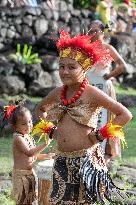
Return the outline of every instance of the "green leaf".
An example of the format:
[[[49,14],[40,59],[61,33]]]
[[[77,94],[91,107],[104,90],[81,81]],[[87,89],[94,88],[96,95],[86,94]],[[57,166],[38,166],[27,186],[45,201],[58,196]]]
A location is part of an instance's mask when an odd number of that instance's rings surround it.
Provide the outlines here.
[[[31,59],[37,58],[37,53],[35,53],[31,55],[30,58]]]
[[[17,44],[17,50],[16,54],[10,54],[10,58],[18,62],[21,62],[23,64],[29,64],[40,63],[42,62],[40,58],[38,58],[38,53],[31,54],[32,52],[32,46],[28,46],[26,43],[23,48],[23,52],[21,54],[21,48],[20,44]]]
[[[23,50],[23,56],[27,55],[28,46],[29,45],[25,44]]]
[[[17,53],[20,53],[21,48],[20,44],[17,44]]]
[[[41,63],[43,61],[39,58],[37,58],[32,61],[35,63]]]
[[[27,62],[27,64],[33,64],[32,60],[29,59]]]
[[[15,54],[11,54],[9,55],[10,59],[17,60],[17,55]]]
[[[32,49],[32,46],[30,46],[27,53],[27,58],[30,57]]]

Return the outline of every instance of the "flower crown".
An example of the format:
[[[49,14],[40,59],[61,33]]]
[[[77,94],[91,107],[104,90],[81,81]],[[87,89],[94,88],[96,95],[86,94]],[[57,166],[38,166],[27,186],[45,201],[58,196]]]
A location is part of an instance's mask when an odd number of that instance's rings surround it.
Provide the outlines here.
[[[62,30],[60,33],[60,36],[56,44],[59,51],[59,56],[60,58],[64,58],[68,57],[73,59],[77,61],[82,67],[85,71],[93,65],[99,63],[101,63],[104,67],[109,64],[110,64],[113,59],[112,58],[110,55],[109,50],[105,48],[100,40],[94,41],[96,42],[91,42],[91,38],[93,37],[86,35],[82,35],[80,34],[74,37],[71,37],[69,33]]]

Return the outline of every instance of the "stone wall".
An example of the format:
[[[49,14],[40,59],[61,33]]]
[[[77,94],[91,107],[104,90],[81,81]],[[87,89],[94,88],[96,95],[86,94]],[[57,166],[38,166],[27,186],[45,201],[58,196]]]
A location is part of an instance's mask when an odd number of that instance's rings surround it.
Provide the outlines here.
[[[55,10],[50,10],[46,3],[41,3],[37,8],[27,7],[9,8],[4,5],[0,7],[0,77],[3,79],[0,83],[0,93],[8,94],[12,95],[22,93],[27,93],[27,94],[44,96],[49,90],[61,84],[58,74],[57,53],[55,41],[61,28],[72,33],[73,35],[82,32],[85,27],[87,30],[90,23],[90,19],[88,18],[89,12],[88,10],[75,10],[72,5],[72,1],[63,1],[55,0]],[[8,57],[10,53],[15,53],[17,43],[23,44],[33,45],[33,52],[38,52],[42,60],[42,64],[29,65],[25,66],[11,61]]]
[[[0,49],[5,48],[3,47],[8,45],[6,44],[10,44],[14,41],[16,42],[17,39],[22,39],[26,38],[31,39],[32,44],[33,43],[37,41],[37,40],[45,35],[50,35],[54,37],[58,34],[58,30],[63,28],[64,29],[71,32],[73,34],[79,33],[83,31],[83,29],[87,29],[89,24],[90,24],[90,20],[88,16],[90,12],[87,10],[75,10],[70,2],[68,3],[64,1],[56,1],[56,3],[55,10],[50,10],[46,3],[41,3],[38,8],[26,7],[20,7],[11,9],[7,7],[1,7],[0,10]]]
[[[38,95],[43,96],[47,94],[51,89],[61,84],[58,74],[57,52],[55,44],[60,29],[65,29],[63,30],[68,31],[73,35],[78,33],[87,32],[92,18],[92,13],[88,10],[77,10],[73,8],[72,0],[65,1],[55,0],[55,10],[50,10],[46,3],[42,3],[37,8],[28,7],[8,8],[10,7],[1,4],[0,11],[0,78],[2,79],[0,82],[0,93],[3,94],[13,95],[22,93],[26,93],[32,95]],[[33,52],[37,52],[42,60],[42,64],[28,65],[24,65],[18,64],[14,62],[9,59],[9,54],[16,52],[16,46],[19,42],[23,46],[25,43],[33,46]],[[135,70],[132,62],[131,61],[131,48],[126,42],[123,36],[123,40],[119,41],[120,42],[117,49],[123,47],[122,55],[129,64],[131,64],[130,68],[127,72],[132,74]],[[122,38],[122,35],[118,35],[117,40]],[[131,36],[127,37],[124,35],[126,39],[131,39]]]

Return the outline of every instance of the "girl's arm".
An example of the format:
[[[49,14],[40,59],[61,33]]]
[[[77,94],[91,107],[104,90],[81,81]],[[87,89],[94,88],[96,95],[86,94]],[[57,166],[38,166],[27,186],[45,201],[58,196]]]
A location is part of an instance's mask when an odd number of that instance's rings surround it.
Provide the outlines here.
[[[39,153],[43,151],[48,144],[45,142],[42,144],[38,146],[33,148],[29,148],[24,139],[22,136],[23,135],[19,135],[14,138],[14,143],[18,150],[23,153],[29,157],[31,157],[38,154]]]
[[[124,106],[120,103],[114,100],[106,94],[97,88],[96,87],[92,87],[91,90],[91,95],[93,95],[93,98],[95,102],[96,106],[105,108],[106,109],[115,115],[115,117],[112,122],[113,124],[117,124],[118,125],[123,126],[127,123],[132,119],[132,115],[130,111]]]
[[[108,74],[107,74],[104,76],[107,80],[112,77],[115,77],[121,74],[127,70],[127,65],[124,60],[117,51],[114,47],[108,44],[105,45],[107,49],[109,49],[111,57],[112,57],[115,63],[115,66],[114,70],[113,70]]]
[[[52,159],[52,157],[56,154],[50,153],[46,154],[40,154],[36,155],[37,160],[43,160]]]
[[[90,94],[94,103],[96,106],[97,107],[102,107],[106,109],[115,115],[115,117],[112,121],[112,123],[118,125],[123,126],[127,123],[132,119],[132,115],[130,111],[120,103],[114,100],[106,94],[97,88],[92,86],[91,87],[91,92]],[[92,144],[95,144],[99,142],[96,137],[96,133],[94,132],[92,132],[89,134]]]
[[[53,103],[55,102],[57,98],[60,94],[59,88],[57,88],[52,91],[44,98],[42,100],[36,107],[35,112],[37,117],[41,119],[45,120],[47,115],[47,112],[49,108],[52,104]]]

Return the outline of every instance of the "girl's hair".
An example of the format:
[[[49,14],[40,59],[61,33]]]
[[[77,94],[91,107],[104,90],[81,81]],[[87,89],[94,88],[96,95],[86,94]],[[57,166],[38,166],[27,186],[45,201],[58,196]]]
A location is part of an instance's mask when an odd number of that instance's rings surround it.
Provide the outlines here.
[[[10,117],[9,121],[11,125],[16,125],[18,118],[18,117],[23,116],[25,116],[23,115],[27,112],[31,113],[29,109],[27,107],[21,106],[17,106],[13,112],[12,113]]]
[[[103,33],[105,29],[109,29],[109,28],[108,24],[104,25],[100,20],[95,20],[91,22],[90,27],[91,29],[91,26],[96,25],[97,25],[99,29],[100,29]]]
[[[1,131],[2,131],[6,124],[10,123],[12,125],[16,125],[17,121],[19,116],[24,116],[25,113],[28,112],[31,114],[30,110],[26,107],[24,106],[25,100],[21,100],[19,101],[10,101],[8,106],[4,107],[7,109],[4,109],[3,118],[2,122],[1,123]]]

